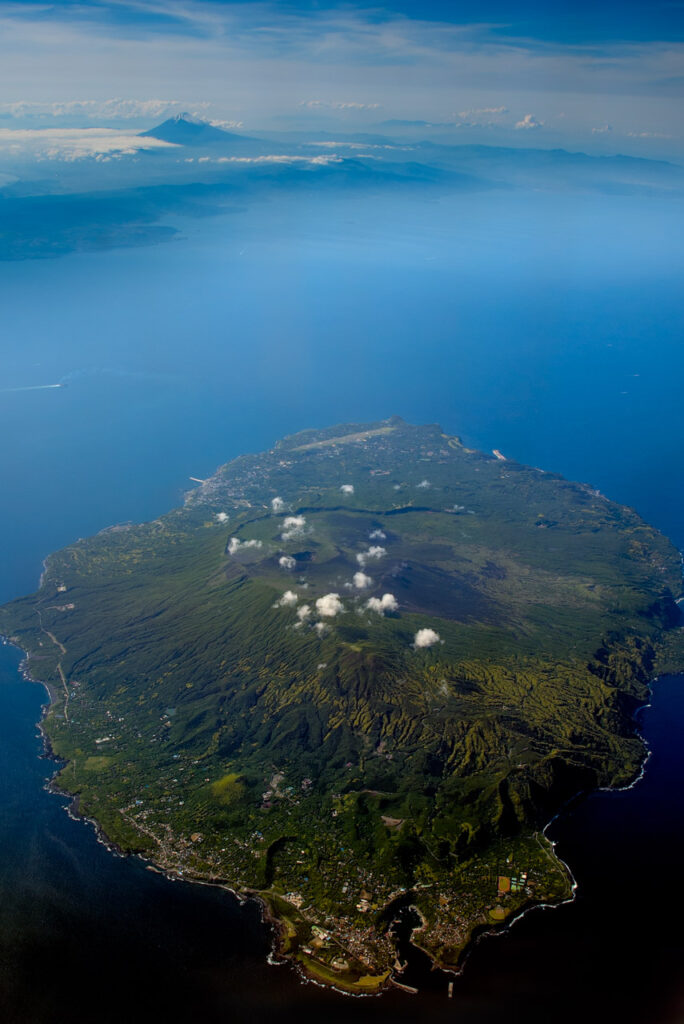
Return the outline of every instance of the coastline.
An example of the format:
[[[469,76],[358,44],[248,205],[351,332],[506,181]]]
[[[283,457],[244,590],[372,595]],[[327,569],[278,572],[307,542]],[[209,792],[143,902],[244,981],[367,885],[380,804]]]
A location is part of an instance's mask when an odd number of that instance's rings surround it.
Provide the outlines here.
[[[296,971],[302,982],[324,988],[330,988],[349,997],[378,997],[390,987],[413,993],[419,991],[401,982],[403,970],[396,973],[391,968],[385,975],[376,975],[377,983],[371,986],[363,987],[330,977],[327,972],[317,970],[316,962],[291,953],[284,948],[288,939],[287,926],[273,909],[268,896],[255,890],[241,890],[231,887],[229,883],[174,873],[160,867],[149,857],[125,850],[110,838],[97,820],[80,812],[79,797],[58,786],[55,780],[59,770],[58,766],[43,787],[46,791],[66,801],[64,809],[71,820],[89,824],[93,829],[97,842],[111,854],[121,858],[138,857],[149,869],[163,875],[168,881],[203,885],[224,890],[241,904],[252,899],[259,905],[262,923],[271,931],[271,947],[266,960],[272,966],[289,966]],[[600,786],[590,790],[580,790],[568,799],[539,831],[550,843],[554,856],[566,873],[571,887],[570,897],[553,902],[530,902],[498,925],[483,925],[474,927],[460,955],[456,966],[445,964],[414,940],[416,935],[425,930],[427,922],[417,905],[410,904],[419,915],[421,923],[412,929],[409,944],[429,957],[433,968],[453,978],[463,975],[470,955],[483,939],[504,935],[517,922],[533,911],[552,909],[575,901],[579,887],[570,867],[556,852],[556,841],[548,839],[547,831],[569,807],[595,793],[616,793],[631,790],[643,779],[652,751],[638,726],[638,715],[651,706],[654,685],[661,676],[657,674],[648,684],[649,700],[635,708],[631,716],[637,735],[644,747],[644,755],[638,771],[628,784],[620,786]],[[48,699],[41,706],[41,717],[36,724],[41,737],[43,750],[39,756],[61,766],[68,763],[55,752],[44,726],[44,721],[52,706],[60,704],[61,696],[56,686],[32,676],[28,668],[29,654],[8,637],[0,635],[0,642],[17,650],[22,656],[16,671],[24,680],[44,688]]]

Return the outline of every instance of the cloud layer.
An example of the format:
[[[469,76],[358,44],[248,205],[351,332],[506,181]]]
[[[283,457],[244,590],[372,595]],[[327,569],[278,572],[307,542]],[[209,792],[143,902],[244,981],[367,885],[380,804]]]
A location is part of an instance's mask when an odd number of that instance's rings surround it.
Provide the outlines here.
[[[35,160],[61,160],[69,162],[90,158],[112,158],[133,155],[139,151],[172,150],[178,148],[161,140],[106,128],[47,128],[43,129],[11,128],[0,128],[0,154],[18,155],[23,154],[32,156]]]

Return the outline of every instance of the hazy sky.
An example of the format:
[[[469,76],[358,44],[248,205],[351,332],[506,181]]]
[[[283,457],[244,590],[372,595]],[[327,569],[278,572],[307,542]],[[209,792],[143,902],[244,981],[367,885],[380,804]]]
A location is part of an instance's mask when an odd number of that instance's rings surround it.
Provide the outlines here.
[[[681,104],[684,81],[684,4],[676,2],[567,2],[559,6],[543,0],[460,2],[393,0],[385,4],[220,2],[216,0],[118,0],[45,3],[25,0],[0,3],[0,118],[5,129],[40,125],[149,124],[170,112],[186,110],[253,130],[282,128],[387,131],[386,121],[425,121],[448,128],[461,141],[511,145],[564,146],[598,152],[624,152],[677,159],[683,146]]]

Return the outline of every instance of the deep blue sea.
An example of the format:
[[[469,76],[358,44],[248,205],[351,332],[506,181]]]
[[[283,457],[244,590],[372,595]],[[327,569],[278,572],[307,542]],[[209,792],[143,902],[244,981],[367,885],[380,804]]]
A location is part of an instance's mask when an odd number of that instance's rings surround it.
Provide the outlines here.
[[[592,483],[610,497],[631,505],[684,548],[684,467],[681,449],[681,391],[684,378],[684,234],[670,204],[654,199],[512,193],[426,201],[297,198],[183,226],[184,237],[167,245],[0,265],[0,601],[35,589],[45,554],[115,522],[152,518],[179,503],[191,482],[237,454],[269,447],[278,437],[306,427],[400,415],[413,422],[438,422],[469,444]],[[91,827],[67,818],[62,801],[42,790],[52,766],[42,759],[35,727],[44,691],[19,680],[16,652],[1,648],[0,664],[0,1019],[10,1022],[229,1020],[370,1020],[548,1021],[605,1020],[673,1024],[684,1020],[678,888],[684,839],[683,678],[660,681],[642,723],[654,753],[642,783],[626,793],[595,795],[555,823],[553,831],[580,884],[578,901],[553,912],[533,912],[506,936],[478,945],[450,1002],[439,979],[417,998],[398,993],[359,1002],[299,982],[290,968],[266,965],[268,939],[254,907],[241,908],[223,893],[166,881],[137,862],[114,857],[97,843]]]

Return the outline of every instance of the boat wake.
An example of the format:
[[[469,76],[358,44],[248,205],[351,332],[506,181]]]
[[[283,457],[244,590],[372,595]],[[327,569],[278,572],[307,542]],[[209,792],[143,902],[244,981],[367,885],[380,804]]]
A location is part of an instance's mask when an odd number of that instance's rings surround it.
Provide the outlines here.
[[[54,384],[30,385],[26,386],[10,387],[0,388],[0,393],[14,393],[41,390],[61,389],[67,386],[62,382]]]

